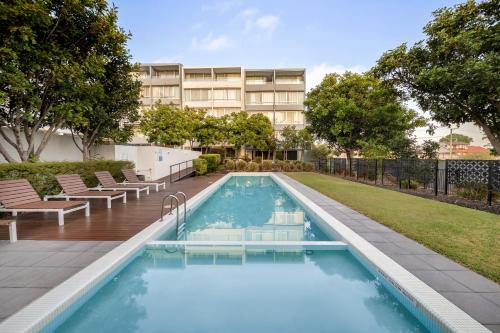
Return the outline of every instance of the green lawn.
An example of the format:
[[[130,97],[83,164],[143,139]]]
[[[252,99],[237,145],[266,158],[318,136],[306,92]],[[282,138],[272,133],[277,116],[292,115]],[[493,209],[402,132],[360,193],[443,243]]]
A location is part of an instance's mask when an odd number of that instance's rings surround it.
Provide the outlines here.
[[[313,173],[300,172],[302,173],[286,173],[291,177],[331,198],[348,206],[408,237],[458,262],[495,281],[500,282],[500,216],[490,213],[475,210],[372,186],[349,181],[335,177]]]

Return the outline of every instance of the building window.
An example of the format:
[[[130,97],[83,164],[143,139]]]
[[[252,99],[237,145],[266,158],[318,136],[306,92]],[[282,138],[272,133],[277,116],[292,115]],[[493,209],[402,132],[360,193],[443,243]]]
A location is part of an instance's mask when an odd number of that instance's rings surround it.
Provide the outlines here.
[[[179,76],[179,71],[171,70],[169,71],[159,71],[155,72],[155,77],[158,78],[178,78]]]
[[[180,91],[178,86],[153,86],[152,89],[152,97],[155,98],[163,98],[176,99],[180,98]]]
[[[211,74],[209,73],[186,73],[185,75],[185,79],[188,81],[204,81],[211,80],[212,78]]]
[[[303,124],[304,122],[303,113],[300,111],[277,111],[276,110],[275,115],[276,124],[285,125],[294,125]]]
[[[246,104],[251,105],[272,105],[273,103],[273,93],[271,92],[250,92],[246,93]]]
[[[240,96],[240,89],[214,89],[213,92],[213,99],[216,100],[232,100],[239,101],[241,97]]]
[[[276,79],[276,83],[279,84],[299,84],[304,82],[303,79],[301,75],[297,75],[299,76],[277,76]]]
[[[264,76],[247,76],[246,79],[246,83],[249,84],[261,84],[272,83],[272,77]]]
[[[151,97],[150,92],[150,87],[146,86],[142,86],[144,87],[141,87],[141,96],[142,98],[146,98]]]
[[[222,117],[226,115],[230,115],[232,113],[236,113],[241,111],[241,109],[239,108],[215,108],[211,110],[209,110],[208,114],[217,117]]]
[[[276,104],[303,104],[304,98],[304,93],[302,92],[286,91],[284,92],[276,92]]]
[[[208,89],[186,89],[184,90],[185,100],[188,101],[208,101],[210,97],[210,90]]]
[[[239,73],[216,73],[216,81],[236,81],[240,80],[241,77]]]

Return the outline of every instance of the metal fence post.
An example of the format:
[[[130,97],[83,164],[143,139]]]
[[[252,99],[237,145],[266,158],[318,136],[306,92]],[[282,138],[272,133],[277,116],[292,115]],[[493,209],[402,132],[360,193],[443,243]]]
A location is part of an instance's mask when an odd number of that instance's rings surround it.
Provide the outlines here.
[[[439,160],[436,159],[435,162],[435,171],[434,188],[434,195],[437,196],[438,194],[438,183],[439,165]]]
[[[349,177],[352,177],[352,158],[349,158]]]
[[[399,189],[401,189],[401,179],[400,175],[401,176],[402,161],[400,158],[399,161],[397,169],[397,180],[399,185]]]
[[[379,160],[375,159],[375,167],[374,182],[375,186],[377,183],[377,178],[378,176],[377,171],[378,161]]]
[[[384,185],[384,159],[382,159],[381,162],[381,184]]]
[[[444,186],[445,186],[444,190],[444,194],[447,195],[448,195],[448,161],[450,160],[445,160],[445,173]]]
[[[333,175],[335,175],[335,158],[332,158],[331,161],[331,169],[333,169]]]
[[[488,164],[488,192],[487,197],[488,205],[490,206],[492,205],[493,189],[493,177],[492,179],[493,163],[495,161],[489,161]]]
[[[359,166],[360,162],[359,164],[359,159],[355,160],[357,161],[356,170],[356,180],[360,179],[359,178]]]

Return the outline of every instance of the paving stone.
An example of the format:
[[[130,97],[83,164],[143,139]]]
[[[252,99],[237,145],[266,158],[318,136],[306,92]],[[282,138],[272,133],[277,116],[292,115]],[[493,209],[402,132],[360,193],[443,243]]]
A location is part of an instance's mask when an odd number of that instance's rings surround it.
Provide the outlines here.
[[[35,299],[41,296],[46,293],[50,289],[46,288],[0,288],[0,299],[8,299],[8,302],[0,302],[0,320],[4,319],[16,312],[23,307],[30,303]]]
[[[388,242],[386,237],[385,239],[380,233],[368,232],[370,233],[363,232],[359,232],[361,233],[357,233],[361,236],[366,240],[372,242]]]
[[[485,325],[485,327],[489,329],[492,333],[500,333],[500,325]]]
[[[36,279],[30,281],[26,286],[29,287],[48,288],[52,288],[59,284],[80,270],[80,268],[64,267],[65,268],[59,267],[46,267],[43,271],[39,273]]]
[[[423,255],[417,255],[417,257],[434,267],[439,270],[468,270],[467,268],[441,255],[437,254],[425,254]]]
[[[101,243],[101,241],[79,241],[74,244],[64,249],[65,252],[81,252],[86,251],[93,248]]]
[[[75,258],[69,261],[64,264],[64,267],[80,267],[82,268],[87,266],[96,260],[104,255],[104,253],[102,252],[85,252],[80,254]]]
[[[478,274],[469,270],[465,270],[463,271],[444,271],[446,274],[455,280],[466,286],[470,289],[476,292],[500,292],[500,286],[494,282],[485,278]]]
[[[82,253],[76,252],[60,252],[52,255],[41,261],[37,262],[34,266],[41,267],[58,267],[62,266],[67,262],[77,257]]]
[[[26,267],[31,266],[39,262],[56,253],[57,252],[12,252],[8,251],[10,252],[5,252],[0,255],[0,265],[4,266],[19,267]]]
[[[390,257],[406,269],[411,271],[420,270],[434,270],[434,268],[421,260],[417,257],[415,255],[409,254],[402,255],[400,254],[394,254],[390,256]]]
[[[481,296],[496,304],[498,306],[500,306],[500,293],[498,292],[494,293],[479,293]]]
[[[442,295],[451,301],[463,310],[468,313],[474,318],[483,324],[500,324],[500,307],[482,297],[479,294],[471,292],[467,293],[457,292],[441,292]]]
[[[438,271],[428,270],[423,270],[421,271],[413,271],[413,275],[414,274],[428,285],[435,290],[440,292],[445,291],[471,292],[471,290],[465,287],[465,286],[454,280],[442,272]]]

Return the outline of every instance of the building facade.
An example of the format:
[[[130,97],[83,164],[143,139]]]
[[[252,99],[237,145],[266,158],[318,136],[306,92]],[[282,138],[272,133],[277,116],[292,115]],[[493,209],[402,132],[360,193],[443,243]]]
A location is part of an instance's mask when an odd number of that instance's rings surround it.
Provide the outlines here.
[[[143,84],[141,96],[142,107],[146,109],[159,101],[165,104],[172,103],[180,107],[206,108],[208,114],[219,117],[234,112],[244,111],[250,114],[261,113],[268,117],[278,135],[283,128],[288,125],[293,125],[298,129],[304,128],[305,124],[303,112],[304,108],[303,103],[305,96],[305,69],[245,69],[241,67],[186,67],[181,64],[158,64],[142,64],[138,76]]]

